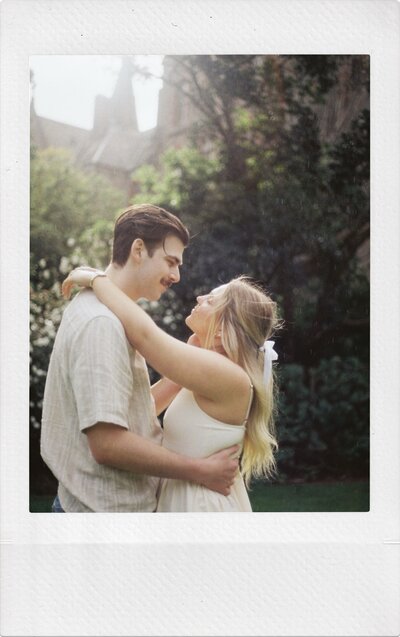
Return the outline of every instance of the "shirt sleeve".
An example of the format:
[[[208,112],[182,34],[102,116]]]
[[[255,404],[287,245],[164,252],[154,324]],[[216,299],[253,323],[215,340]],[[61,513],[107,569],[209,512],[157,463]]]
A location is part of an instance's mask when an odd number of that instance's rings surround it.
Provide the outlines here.
[[[92,319],[85,327],[75,342],[71,352],[71,382],[77,409],[80,431],[100,422],[106,422],[128,428],[129,424],[129,408],[130,400],[133,390],[133,376],[130,362],[129,345],[121,325],[111,317],[99,316]]]

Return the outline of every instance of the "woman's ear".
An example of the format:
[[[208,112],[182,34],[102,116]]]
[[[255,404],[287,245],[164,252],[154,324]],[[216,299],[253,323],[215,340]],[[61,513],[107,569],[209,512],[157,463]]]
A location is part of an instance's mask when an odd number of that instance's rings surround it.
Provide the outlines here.
[[[130,253],[132,258],[135,263],[140,263],[142,258],[142,255],[145,250],[145,246],[143,240],[139,238],[138,238],[133,241],[133,242],[131,246],[131,250]]]
[[[223,349],[222,342],[222,329],[219,327],[216,331],[214,335],[214,348],[217,350],[215,351],[219,351]]]

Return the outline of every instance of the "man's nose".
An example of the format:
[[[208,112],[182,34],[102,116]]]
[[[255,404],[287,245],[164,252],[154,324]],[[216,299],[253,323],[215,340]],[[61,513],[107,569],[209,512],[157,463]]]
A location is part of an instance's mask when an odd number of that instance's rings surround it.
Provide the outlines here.
[[[176,266],[171,272],[171,278],[173,279],[174,283],[178,283],[180,280],[180,271],[178,266]]]

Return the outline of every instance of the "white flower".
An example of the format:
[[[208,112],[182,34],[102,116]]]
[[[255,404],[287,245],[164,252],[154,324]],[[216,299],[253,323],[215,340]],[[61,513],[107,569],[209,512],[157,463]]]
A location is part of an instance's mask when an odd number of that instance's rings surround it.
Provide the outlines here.
[[[68,258],[63,256],[60,261],[59,267],[59,271],[63,274],[67,274],[70,268],[70,263]]]
[[[47,336],[44,336],[40,337],[34,341],[34,345],[41,347],[41,346],[45,346],[49,344],[50,340]],[[35,370],[38,374],[39,376],[39,371],[41,370]]]
[[[60,321],[61,317],[61,312],[59,308],[53,308],[51,312],[50,313],[50,319],[53,324],[54,324]]]

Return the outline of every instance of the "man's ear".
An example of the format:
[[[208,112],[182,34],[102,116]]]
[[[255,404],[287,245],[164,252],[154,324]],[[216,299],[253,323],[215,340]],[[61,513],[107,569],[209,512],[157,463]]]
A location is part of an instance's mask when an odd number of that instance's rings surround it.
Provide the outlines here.
[[[131,257],[135,263],[140,263],[143,254],[146,250],[145,245],[142,239],[138,238],[133,241],[133,242],[131,246],[131,250],[130,253]]]

